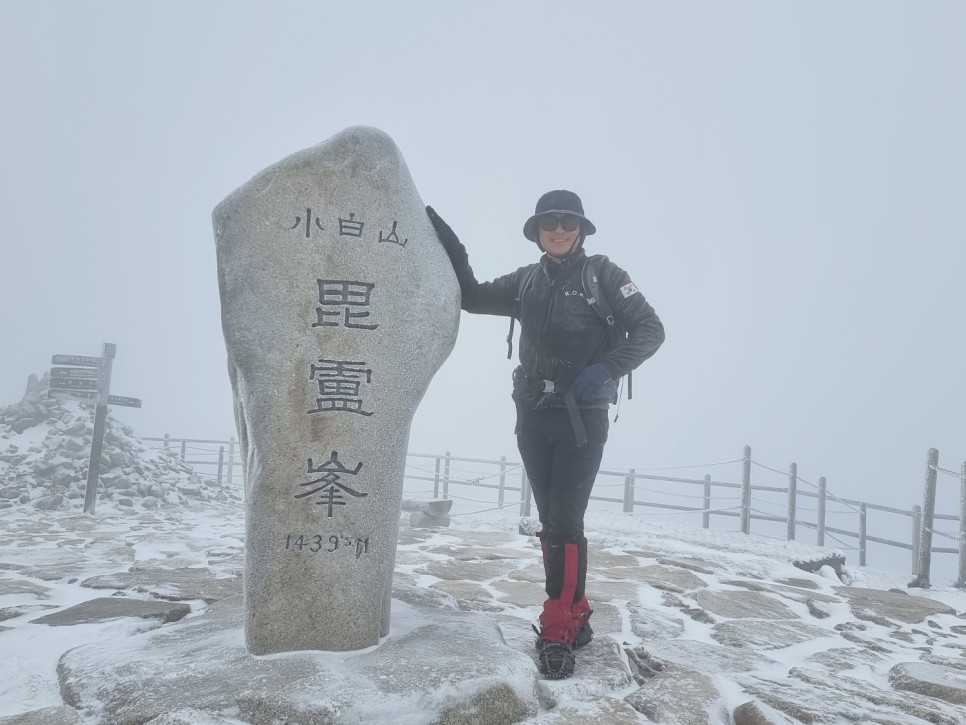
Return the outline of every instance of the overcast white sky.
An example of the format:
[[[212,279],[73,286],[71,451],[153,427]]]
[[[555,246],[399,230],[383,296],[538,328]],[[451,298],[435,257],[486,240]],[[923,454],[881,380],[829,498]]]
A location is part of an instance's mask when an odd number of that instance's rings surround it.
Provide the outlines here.
[[[143,410],[113,409],[142,436],[227,437],[235,433],[222,337],[210,212],[221,199],[264,167],[356,123],[379,127],[396,139],[421,193],[461,234],[479,278],[490,279],[538,257],[520,231],[539,194],[554,187],[576,190],[599,231],[586,246],[625,267],[665,321],[668,343],[634,375],[635,394],[613,426],[604,466],[638,468],[730,460],[751,444],[756,460],[783,469],[794,459],[810,482],[824,474],[837,494],[908,508],[919,502],[927,448],[937,447],[941,465],[957,470],[966,455],[966,203],[966,5],[960,2],[408,2],[5,2],[0,23],[3,123],[0,405],[20,400],[28,374],[46,371],[53,353],[98,355],[104,341],[118,344],[112,392],[144,399]],[[414,421],[410,450],[484,458],[515,457],[504,319],[463,315],[457,348],[434,381]],[[956,501],[957,481],[946,478],[947,503]],[[737,465],[721,475],[736,481]]]

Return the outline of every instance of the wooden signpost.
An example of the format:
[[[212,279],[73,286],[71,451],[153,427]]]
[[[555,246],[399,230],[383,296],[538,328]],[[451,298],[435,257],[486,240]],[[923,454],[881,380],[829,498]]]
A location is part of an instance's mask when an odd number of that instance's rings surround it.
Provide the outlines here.
[[[112,364],[116,354],[117,345],[104,342],[102,357],[94,357],[70,355],[53,355],[51,368],[49,397],[76,397],[96,400],[94,425],[85,496],[84,511],[89,514],[94,512],[100,463],[108,405],[117,405],[141,408],[141,399],[110,394],[110,383]]]

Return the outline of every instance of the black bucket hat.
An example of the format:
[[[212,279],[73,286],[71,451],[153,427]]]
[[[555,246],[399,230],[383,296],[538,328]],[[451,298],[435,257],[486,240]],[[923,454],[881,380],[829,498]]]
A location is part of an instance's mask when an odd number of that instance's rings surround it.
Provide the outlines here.
[[[524,236],[532,242],[539,243],[538,222],[540,216],[550,213],[570,214],[581,218],[581,232],[584,237],[596,233],[596,226],[584,215],[582,203],[578,195],[568,190],[552,190],[541,196],[536,205],[535,212],[526,222],[523,229]]]

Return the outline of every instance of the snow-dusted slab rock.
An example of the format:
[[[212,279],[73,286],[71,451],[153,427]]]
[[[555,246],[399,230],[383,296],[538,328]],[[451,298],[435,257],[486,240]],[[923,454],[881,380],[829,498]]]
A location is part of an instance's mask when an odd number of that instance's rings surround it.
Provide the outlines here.
[[[603,697],[588,701],[574,701],[563,704],[536,718],[527,721],[528,725],[638,725],[642,722],[641,717],[634,708],[622,700],[611,697]]]
[[[156,619],[163,623],[178,621],[190,613],[191,609],[187,604],[153,600],[141,600],[119,597],[103,597],[87,601],[60,611],[31,620],[31,624],[41,624],[51,626],[67,626],[102,622],[122,617],[137,617],[147,619]]]
[[[199,599],[209,603],[238,594],[242,588],[241,576],[218,578],[208,568],[187,568],[178,570],[160,569],[117,573],[91,577],[80,582],[83,587],[95,589],[131,590],[150,594],[159,598],[176,601],[185,601]]]
[[[832,678],[825,672],[792,668],[784,679],[753,675],[736,675],[734,679],[745,692],[789,716],[797,722],[827,723],[852,722],[900,723],[907,725],[930,723],[937,725],[963,725],[962,709],[942,701],[909,692],[898,692],[880,689],[868,681],[839,674]]]
[[[748,619],[722,622],[714,626],[711,636],[714,640],[725,646],[755,648],[761,650],[778,649],[821,637],[830,637],[829,631],[795,620],[770,620]]]
[[[747,592],[729,591],[725,592],[707,591],[701,591],[694,594],[698,605],[717,616],[729,618],[747,618],[777,620],[792,620],[797,616],[777,599],[758,592]]]
[[[39,585],[29,580],[23,579],[4,578],[0,575],[0,596],[17,595],[22,595],[26,594],[41,599],[49,599],[51,591],[49,588]]]
[[[11,607],[6,607],[0,608],[0,622],[18,617],[27,614],[54,608],[56,608],[56,605],[44,604],[34,604],[30,605],[22,605]]]
[[[938,614],[956,614],[955,610],[940,602],[924,597],[911,595],[901,591],[891,590],[886,591],[867,588],[849,587],[835,587],[836,594],[847,598],[854,615],[860,618],[867,619],[876,616],[907,623],[921,623],[926,617]]]
[[[189,710],[215,715],[237,708],[241,721],[256,723],[391,723],[395,725],[423,725],[427,723],[513,723],[537,714],[537,671],[530,657],[507,646],[494,623],[480,615],[436,608],[420,609],[397,602],[392,631],[386,641],[361,653],[297,652],[264,657],[249,654],[243,638],[243,607],[240,597],[215,603],[203,616],[122,640],[81,646],[65,653],[57,666],[64,701],[104,723],[144,722]]]
[[[0,725],[79,725],[82,721],[80,716],[74,708],[66,706],[57,706],[30,711],[15,715],[0,717]]]
[[[966,705],[966,671],[923,662],[907,662],[895,665],[889,672],[889,681],[893,688],[917,693],[960,705]]]
[[[708,713],[721,696],[713,682],[708,676],[690,668],[674,665],[658,673],[637,690],[625,697],[625,701],[638,711],[644,714],[651,722],[672,724],[685,723],[692,725],[709,725],[713,722]]]
[[[223,325],[239,435],[246,467],[246,640],[253,654],[309,649],[350,650],[374,645],[389,629],[390,592],[409,430],[414,413],[431,379],[455,344],[460,312],[459,286],[398,148],[387,135],[373,128],[353,127],[273,165],[228,196],[213,212]]]
[[[704,673],[728,673],[752,671],[776,664],[775,661],[751,649],[727,646],[681,638],[680,639],[646,642],[635,649],[639,656],[656,659],[666,663],[692,667],[699,662]]]
[[[758,701],[752,700],[741,704],[735,708],[732,714],[734,725],[794,725],[799,722],[790,718]]]

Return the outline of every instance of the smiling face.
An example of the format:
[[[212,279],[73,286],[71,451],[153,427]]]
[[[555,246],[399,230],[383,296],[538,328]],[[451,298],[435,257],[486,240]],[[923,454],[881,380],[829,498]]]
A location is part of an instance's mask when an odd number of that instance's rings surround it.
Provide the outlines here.
[[[539,246],[555,261],[560,261],[575,249],[581,230],[578,218],[572,215],[554,214],[548,214],[541,217],[539,227]],[[577,225],[569,231],[564,226],[572,226],[575,220]],[[547,229],[555,220],[556,222],[552,229]]]

